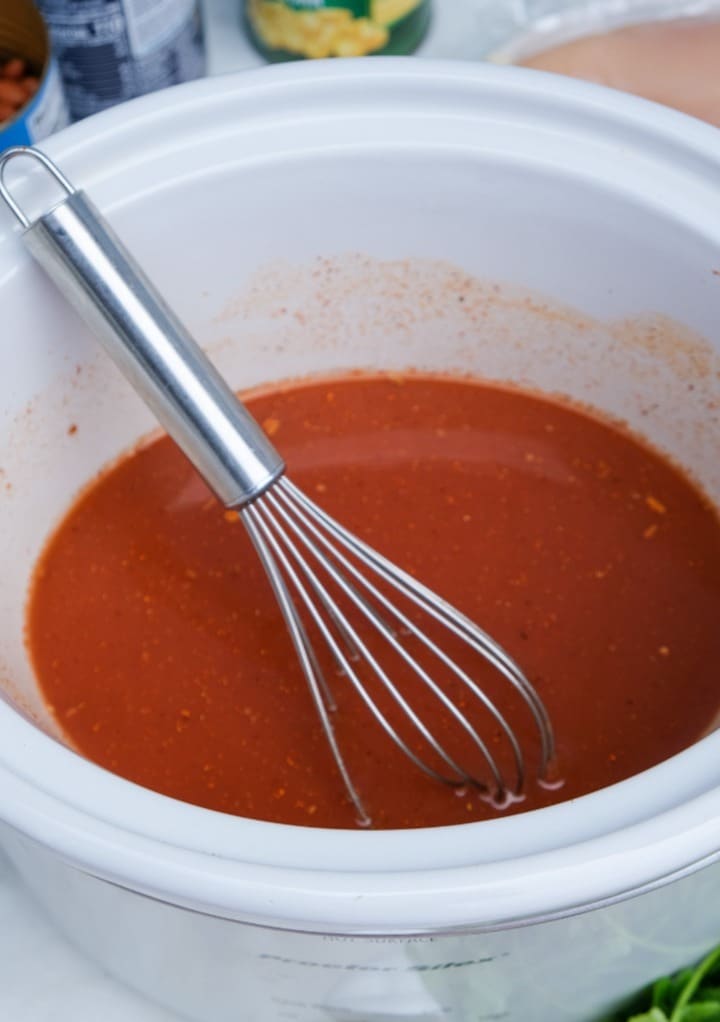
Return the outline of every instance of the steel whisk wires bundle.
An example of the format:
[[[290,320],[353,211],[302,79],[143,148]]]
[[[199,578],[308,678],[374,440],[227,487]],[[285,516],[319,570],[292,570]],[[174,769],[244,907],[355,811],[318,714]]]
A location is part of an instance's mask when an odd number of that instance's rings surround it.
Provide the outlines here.
[[[496,642],[469,619],[336,522],[284,476],[273,483],[260,497],[240,511],[277,596],[344,782],[362,822],[370,822],[362,800],[346,768],[332,726],[333,684],[321,667],[316,641],[311,641],[305,619],[329,650],[342,678],[353,686],[382,730],[416,766],[439,781],[456,787],[475,786],[499,804],[521,792],[527,776],[524,753],[509,722],[477,681],[490,667],[518,692],[535,720],[541,743],[541,773],[545,773],[553,753],[552,729],[540,698],[518,666]],[[478,718],[494,733],[499,732],[507,748],[498,753],[482,736]],[[436,705],[422,695],[423,687],[433,695]]]

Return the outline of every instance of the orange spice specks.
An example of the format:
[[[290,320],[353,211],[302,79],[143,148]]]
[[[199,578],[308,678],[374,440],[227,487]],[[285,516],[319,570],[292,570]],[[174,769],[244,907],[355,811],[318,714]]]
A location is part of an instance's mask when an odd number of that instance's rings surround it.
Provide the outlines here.
[[[272,437],[276,435],[280,429],[281,423],[277,417],[269,416],[262,421],[262,428],[269,437]]]
[[[647,495],[645,498],[645,502],[649,509],[655,513],[661,515],[665,515],[667,512],[667,508],[662,502],[652,495]]]

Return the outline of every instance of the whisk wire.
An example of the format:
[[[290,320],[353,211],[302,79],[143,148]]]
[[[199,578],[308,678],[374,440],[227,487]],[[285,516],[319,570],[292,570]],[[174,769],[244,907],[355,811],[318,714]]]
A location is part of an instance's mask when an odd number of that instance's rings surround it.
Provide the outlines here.
[[[331,562],[323,559],[321,563],[330,575],[412,671],[433,693],[468,735],[482,754],[490,769],[499,793],[505,788],[497,763],[480,736],[460,710],[426,670],[404,647],[397,634],[377,612],[371,603],[358,594]],[[391,613],[395,616],[408,634],[415,637],[459,678],[469,682],[467,675],[397,607],[390,602],[320,531],[300,508],[293,507],[282,491],[278,495],[296,515],[304,528],[300,528],[280,504],[270,490],[265,497],[276,508],[295,535],[318,559],[322,556],[308,538],[308,532],[316,537],[345,570]],[[386,675],[382,672],[383,682],[414,725],[457,774],[457,778],[442,777],[445,783],[457,785],[469,783],[484,790],[487,786],[483,780],[458,766],[435,739],[429,739],[429,731]],[[511,730],[493,704],[487,699],[487,706],[503,728],[516,755],[516,765],[519,776],[523,777],[524,769],[521,754]]]
[[[263,505],[267,497],[267,493],[254,506],[258,523],[292,582],[296,591],[349,680],[384,731],[414,764],[435,779],[455,786],[471,780],[457,765],[393,684],[357,631],[342,614],[337,605],[301,553],[288,539],[277,522]],[[333,617],[342,616],[354,644],[360,651],[363,659],[401,707],[408,718],[438,755],[459,776],[450,779],[428,765],[401,737],[374,701],[334,637],[290,562],[290,557],[298,566],[319,600]],[[351,588],[343,579],[338,582],[347,594]],[[326,568],[331,568],[321,554],[317,555]]]
[[[320,522],[334,538],[377,572],[379,576],[397,589],[412,602],[466,643],[500,672],[522,697],[532,715],[540,737],[541,747],[541,773],[545,771],[555,754],[553,731],[546,709],[531,683],[508,653],[486,632],[465,615],[341,525],[284,476],[273,487],[274,491],[288,494]],[[466,676],[465,683],[498,720],[499,711],[474,681]],[[393,613],[396,608],[388,601],[387,606]],[[517,742],[513,735],[511,743]]]
[[[283,577],[263,535],[262,523],[257,521],[257,508],[252,503],[241,510],[241,517],[265,571],[278,603],[315,705],[321,724],[346,791],[358,814],[358,822],[364,826],[370,825],[371,820],[355,787],[341,752],[323,695],[323,686],[320,680],[322,676],[316,656]],[[334,709],[334,699],[329,706]]]

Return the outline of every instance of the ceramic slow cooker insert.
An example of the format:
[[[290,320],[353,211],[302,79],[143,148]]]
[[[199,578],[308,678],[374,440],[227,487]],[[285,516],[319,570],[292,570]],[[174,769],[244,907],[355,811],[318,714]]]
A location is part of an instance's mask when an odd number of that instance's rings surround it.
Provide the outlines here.
[[[128,104],[61,132],[45,148],[74,182],[88,190],[235,387],[341,368],[423,368],[461,371],[567,394],[623,419],[689,468],[715,500],[720,499],[715,403],[720,396],[718,316],[720,136],[712,129],[647,103],[578,83],[518,70],[380,60],[285,68],[196,83]],[[540,812],[451,828],[378,834],[289,828],[212,813],[139,788],[87,762],[64,746],[37,692],[23,643],[23,611],[33,559],[63,509],[94,472],[153,428],[148,414],[26,254],[9,215],[0,220],[0,300],[3,307],[0,464],[3,470],[0,671],[6,699],[0,703],[0,811],[2,843],[35,892],[74,940],[135,987],[197,1020],[444,1019],[591,1020],[654,977],[695,958],[720,935],[720,737],[714,732],[686,752],[629,781]],[[41,202],[35,180],[14,181],[20,199]],[[472,300],[460,312],[452,290],[459,280]]]

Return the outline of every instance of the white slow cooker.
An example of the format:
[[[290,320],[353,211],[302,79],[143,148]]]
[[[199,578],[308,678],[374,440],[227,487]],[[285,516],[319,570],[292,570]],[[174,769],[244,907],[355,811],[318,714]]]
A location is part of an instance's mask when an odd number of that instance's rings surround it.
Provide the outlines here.
[[[235,387],[339,368],[408,366],[468,372],[569,395],[624,420],[687,466],[720,502],[720,132],[662,108],[594,87],[521,70],[377,60],[286,67],[200,82],[151,96],[84,121],[47,142],[46,150],[77,185],[86,188]],[[720,937],[720,733],[624,783],[540,812],[450,828],[374,834],[285,827],[212,813],[144,790],[87,762],[64,745],[38,694],[23,642],[23,612],[34,557],[62,511],[94,472],[154,427],[148,414],[26,252],[11,217],[0,211],[0,470],[0,562],[4,567],[0,599],[0,841],[51,916],[77,944],[134,987],[197,1022],[361,1020],[592,1022],[655,977],[694,960]],[[7,178],[29,210],[48,201],[35,174],[17,160]]]

